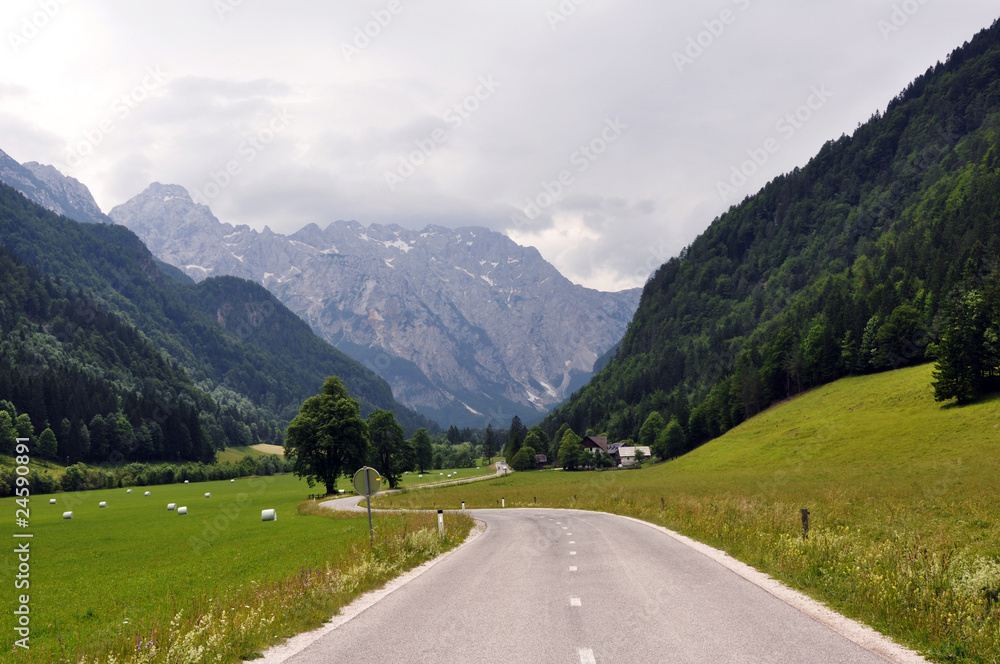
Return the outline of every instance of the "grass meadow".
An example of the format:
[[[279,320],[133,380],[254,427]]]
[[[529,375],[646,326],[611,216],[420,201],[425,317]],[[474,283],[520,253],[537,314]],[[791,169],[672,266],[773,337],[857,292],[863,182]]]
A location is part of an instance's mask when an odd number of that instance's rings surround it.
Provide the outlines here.
[[[0,559],[7,590],[0,604],[11,622],[18,594],[30,594],[30,651],[4,645],[3,661],[32,662],[187,662],[209,653],[223,662],[240,661],[293,634],[317,626],[357,596],[462,541],[473,523],[467,516],[448,514],[446,520],[448,537],[442,542],[437,537],[436,514],[375,514],[376,545],[370,548],[367,517],[362,513],[333,514],[305,498],[311,489],[291,474],[213,482],[120,489],[32,497],[29,529],[15,528],[15,499],[0,499],[0,513],[8,514],[8,539],[13,532],[31,532],[30,590],[14,590],[17,556],[9,552]],[[277,522],[261,522],[261,509],[277,509]],[[189,508],[186,516],[167,509],[168,502]],[[64,510],[74,512],[73,520],[62,519]]]
[[[493,508],[503,499],[508,507],[563,507],[605,511],[632,516],[668,527],[716,547],[938,661],[1000,662],[1000,397],[965,406],[943,405],[933,401],[930,365],[872,376],[849,378],[817,389],[773,408],[680,459],[637,470],[594,472],[529,471],[479,483],[379,497],[376,503],[397,508],[458,508],[463,499],[469,508]],[[811,511],[809,539],[801,539],[800,508]]]

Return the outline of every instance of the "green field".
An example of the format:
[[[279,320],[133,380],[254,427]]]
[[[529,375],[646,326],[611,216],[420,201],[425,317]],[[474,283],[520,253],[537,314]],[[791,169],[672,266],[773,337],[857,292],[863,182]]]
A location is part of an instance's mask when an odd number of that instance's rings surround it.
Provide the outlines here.
[[[403,475],[398,488],[404,489],[436,483],[458,481],[471,478],[492,475],[496,473],[496,466],[495,461],[492,465],[468,468],[454,469],[444,469],[429,471],[421,478],[419,473],[413,472]],[[389,487],[385,483],[384,488]]]
[[[228,662],[255,653],[269,643],[320,623],[350,599],[462,540],[472,521],[459,515],[447,516],[449,537],[442,545],[436,536],[436,515],[375,515],[376,547],[370,550],[367,519],[364,514],[317,514],[312,501],[303,501],[310,487],[290,475],[200,483],[119,489],[33,497],[30,503],[30,528],[15,528],[15,499],[0,500],[0,510],[8,515],[8,542],[13,532],[30,533],[30,590],[20,591],[30,594],[30,651],[17,650],[17,662],[77,662],[84,654],[103,662],[117,652],[118,661],[184,661],[177,651],[202,645]],[[8,590],[1,605],[7,616],[14,615],[16,556],[9,551],[1,560]],[[261,509],[277,509],[278,521],[261,522]],[[189,507],[187,516],[166,509],[168,503]],[[73,520],[63,520],[62,513],[73,510]],[[157,655],[146,660],[152,641]],[[141,639],[145,650],[135,650]]]
[[[267,448],[273,447],[280,450],[277,446],[266,446],[261,445],[257,446],[229,447],[216,453],[216,462],[221,463],[227,461],[233,463],[237,463],[246,456],[259,457],[275,453],[272,451],[266,451],[258,448],[262,447]]]
[[[1000,397],[961,407],[933,402],[930,365],[872,376],[849,378],[817,389],[767,411],[682,458],[640,470],[601,472],[530,472],[464,486],[433,489],[380,498],[379,504],[418,508],[457,508],[463,499],[469,508],[496,507],[502,497],[508,506],[570,507],[628,514],[669,527],[718,547],[938,661],[1000,662]],[[801,541],[800,507],[811,510],[811,538]]]

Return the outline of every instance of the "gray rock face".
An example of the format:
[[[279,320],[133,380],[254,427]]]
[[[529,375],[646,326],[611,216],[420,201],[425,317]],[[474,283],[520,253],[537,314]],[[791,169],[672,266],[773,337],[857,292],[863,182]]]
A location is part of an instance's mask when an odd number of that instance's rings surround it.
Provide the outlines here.
[[[0,150],[0,180],[19,191],[32,201],[56,213],[84,223],[110,223],[110,219],[103,214],[87,187],[74,178],[66,176],[53,167],[32,162],[21,165]]]
[[[422,231],[338,221],[322,229],[312,224],[289,236],[221,223],[206,206],[195,204],[183,187],[157,184],[110,212],[110,218],[134,231],[158,258],[179,267],[196,280],[219,275],[238,276],[260,282],[336,347],[364,363],[388,380],[397,400],[446,425],[453,423],[463,426],[507,425],[514,414],[533,420],[587,381],[597,358],[621,338],[638,305],[641,289],[607,294],[572,284],[531,247],[521,247],[503,235],[484,228],[449,229],[430,225]]]

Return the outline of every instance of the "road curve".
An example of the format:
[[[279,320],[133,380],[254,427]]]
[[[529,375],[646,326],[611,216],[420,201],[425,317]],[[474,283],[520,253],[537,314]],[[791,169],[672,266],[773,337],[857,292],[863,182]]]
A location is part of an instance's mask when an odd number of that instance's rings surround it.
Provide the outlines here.
[[[317,664],[335,661],[363,662],[527,662],[589,664],[619,662],[731,663],[839,663],[862,664],[921,660],[911,653],[886,659],[861,646],[678,539],[640,522],[604,513],[542,509],[474,510],[473,516],[487,526],[484,533],[393,590],[282,661],[286,664]]]

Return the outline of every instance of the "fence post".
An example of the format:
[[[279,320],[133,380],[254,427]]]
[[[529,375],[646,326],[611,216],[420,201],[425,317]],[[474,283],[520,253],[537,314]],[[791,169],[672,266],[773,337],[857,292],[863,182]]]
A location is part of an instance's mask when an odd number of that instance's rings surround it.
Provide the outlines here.
[[[803,540],[808,539],[809,525],[809,517],[810,513],[807,508],[801,508],[802,535]]]

